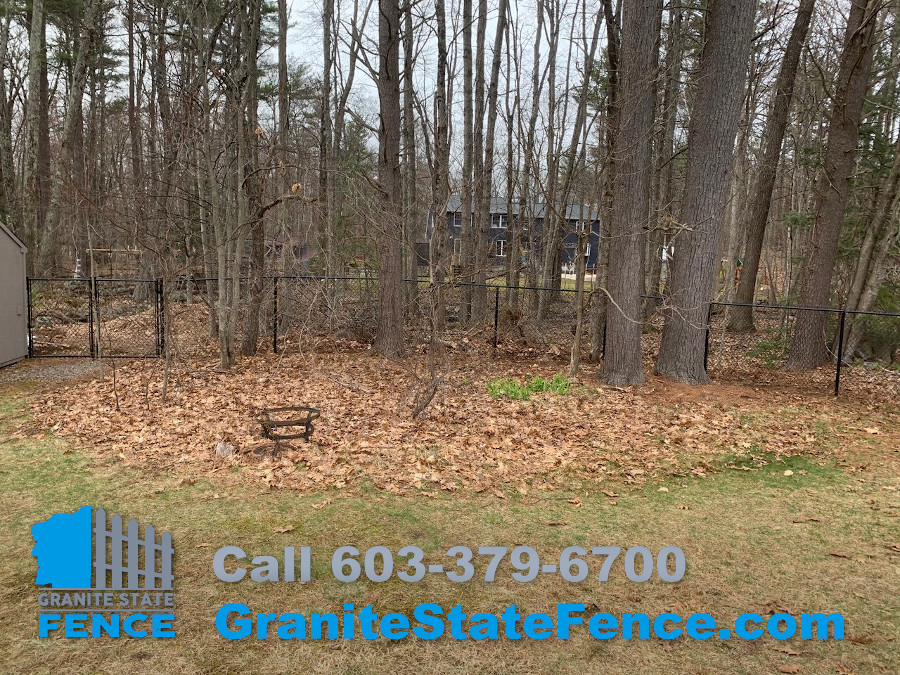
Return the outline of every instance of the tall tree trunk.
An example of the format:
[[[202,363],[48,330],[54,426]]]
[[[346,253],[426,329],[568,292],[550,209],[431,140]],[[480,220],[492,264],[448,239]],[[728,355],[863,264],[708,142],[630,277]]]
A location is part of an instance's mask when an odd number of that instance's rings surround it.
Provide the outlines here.
[[[667,249],[670,225],[674,220],[675,183],[674,179],[675,137],[683,46],[683,18],[684,10],[680,7],[672,6],[669,15],[665,81],[663,89],[661,140],[659,145],[656,171],[658,184],[657,206],[651,239],[649,267],[649,279],[644,310],[645,319],[649,319],[659,306],[659,301],[655,296],[660,295],[663,278],[663,251]]]
[[[873,55],[872,39],[881,3],[876,0],[852,0],[831,116],[823,170],[816,185],[816,205],[812,228],[811,247],[800,295],[800,305],[811,307],[828,307],[830,298],[831,284],[842,224],[855,162],[863,104],[867,90]],[[825,334],[826,312],[800,311],[796,318],[790,354],[784,368],[788,370],[808,370],[824,364],[829,359]]]
[[[539,321],[545,317],[551,301],[559,297],[554,291],[559,290],[557,265],[560,240],[565,235],[560,232],[560,219],[558,214],[557,187],[559,168],[559,153],[557,149],[558,98],[557,93],[557,56],[560,40],[562,16],[562,9],[559,2],[549,0],[547,4],[546,37],[548,43],[547,56],[547,90],[548,90],[545,133],[546,151],[546,172],[542,181],[542,189],[544,205],[543,221],[540,233],[541,253],[540,284],[552,291],[539,291],[537,315]],[[535,171],[535,177],[539,177],[539,171]]]
[[[613,160],[616,167],[610,228],[610,257],[611,265],[607,287],[610,305],[606,318],[606,345],[601,376],[605,382],[614,386],[640,385],[644,380],[641,340],[641,295],[643,291],[643,255],[645,230],[648,226],[651,178],[652,135],[655,101],[655,72],[654,44],[658,36],[656,28],[656,0],[625,0],[623,8],[623,23],[620,59],[620,93],[619,126]]]
[[[701,56],[694,107],[691,116],[688,140],[689,150],[685,192],[680,221],[682,230],[675,237],[675,260],[667,289],[668,305],[656,370],[658,374],[691,384],[708,382],[704,359],[707,314],[715,279],[717,250],[732,166],[735,137],[741,111],[756,4],[755,0],[708,0],[706,39]]]
[[[0,217],[5,220],[22,236],[17,194],[15,187],[15,171],[13,157],[12,124],[13,102],[7,89],[7,81],[4,71],[7,61],[10,30],[12,21],[12,0],[5,0],[2,21],[0,25]]]
[[[471,248],[473,252],[472,260],[473,268],[470,280],[476,284],[471,289],[471,314],[469,318],[475,322],[483,322],[487,316],[487,290],[485,286],[489,259],[490,215],[490,185],[485,192],[484,175],[486,170],[485,153],[485,123],[494,121],[485,119],[485,74],[486,34],[488,7],[486,0],[478,0],[478,16],[476,29],[474,87],[473,163],[474,206]],[[484,208],[485,199],[489,207]]]
[[[415,94],[413,77],[415,64],[413,14],[412,7],[408,4],[404,10],[403,49],[403,124],[402,128],[403,140],[403,213],[405,278],[414,279],[418,276],[418,258],[415,248],[418,232],[420,228],[419,221],[417,179],[417,151],[414,104]],[[418,291],[418,283],[404,283],[407,306],[411,306]]]
[[[43,233],[45,217],[45,208],[42,201],[43,182],[42,141],[42,109],[47,105],[43,95],[42,72],[46,65],[44,0],[33,0],[30,21],[29,57],[27,93],[26,143],[24,168],[25,178],[25,242],[30,252],[27,261],[29,274],[33,276],[35,269],[35,260],[39,255],[38,244]]]
[[[613,159],[613,152],[618,125],[618,81],[619,59],[619,28],[613,9],[612,0],[602,0],[607,37],[608,84],[605,104],[606,120],[603,143],[605,150],[602,178],[603,188],[600,200],[601,223],[607,224],[611,221],[612,191],[616,169]],[[605,291],[608,282],[609,236],[603,236],[602,230],[598,246],[597,269],[595,277],[593,300],[591,311],[591,342],[590,358],[594,363],[600,360],[605,334],[605,323],[608,301]]]
[[[515,200],[519,187],[517,179],[518,175],[516,156],[517,147],[520,153],[521,145],[515,145],[517,120],[520,128],[522,122],[520,97],[513,94],[513,86],[518,90],[520,79],[520,71],[517,55],[513,66],[513,54],[519,54],[518,38],[513,24],[509,30],[509,46],[506,52],[507,60],[507,75],[504,105],[505,109],[507,142],[506,146],[507,154],[506,171],[507,247],[505,264],[506,268],[506,288],[505,301],[510,308],[517,308],[519,303],[519,293],[521,257],[521,214],[517,214],[515,208],[516,204]]]
[[[493,179],[494,147],[498,101],[500,67],[503,48],[503,42],[507,32],[508,0],[500,0],[499,5],[490,77],[487,96],[486,132],[483,144],[483,156],[476,186],[477,209],[476,220],[478,224],[477,261],[477,283],[485,284],[489,255],[491,216],[490,209]],[[482,322],[487,316],[487,287],[476,287],[475,317]],[[476,112],[476,118],[481,126],[481,118]],[[511,214],[507,213],[507,222]]]
[[[83,20],[79,29],[80,33],[74,41],[75,61],[68,95],[61,139],[60,157],[53,185],[48,217],[55,228],[59,228],[63,220],[64,206],[67,201],[74,206],[74,240],[79,243],[78,255],[87,262],[86,250],[88,241],[86,220],[83,204],[90,189],[85,172],[83,149],[83,101],[88,79],[89,65],[94,58],[101,4],[100,0],[87,0]],[[92,107],[97,98],[91,95]],[[93,271],[88,269],[88,276],[93,276]],[[97,153],[90,153],[93,158]]]
[[[776,82],[771,108],[762,139],[762,155],[760,159],[758,174],[751,190],[751,202],[747,214],[747,241],[739,285],[734,302],[752,305],[755,301],[755,293],[762,248],[780,156],[796,79],[796,74],[814,8],[815,0],[801,0],[790,38],[787,45]],[[732,307],[729,328],[736,331],[753,331],[753,307]]]
[[[894,215],[894,207],[898,197],[898,188],[900,188],[900,137],[894,147],[894,159],[890,173],[884,181],[878,196],[874,212],[859,250],[859,256],[851,285],[844,305],[847,310],[854,311],[859,309],[860,299],[866,282],[870,277],[870,271],[878,242],[883,244],[885,231],[890,229],[890,225]]]
[[[404,351],[403,316],[401,279],[402,275],[402,234],[400,152],[401,115],[399,54],[400,48],[400,16],[397,0],[379,0],[379,63],[378,86],[380,114],[378,174],[381,206],[378,238],[379,268],[377,331],[373,349],[380,354],[394,357],[401,356]]]
[[[526,286],[536,287],[538,283],[539,235],[536,227],[534,206],[537,190],[534,184],[539,171],[540,163],[537,156],[536,132],[541,102],[541,93],[543,81],[540,65],[545,6],[544,0],[538,0],[537,27],[533,46],[531,106],[524,148],[524,173],[520,189],[519,210],[520,228],[528,228],[528,249],[526,263]],[[532,306],[537,309],[539,302],[538,291],[532,291]],[[545,68],[545,72],[551,68],[549,63]]]
[[[464,323],[471,319],[473,297],[471,283],[474,278],[474,232],[473,191],[474,141],[475,116],[474,109],[472,36],[473,11],[472,0],[463,0],[462,34],[463,44],[463,166],[461,185],[461,219],[459,236],[461,240],[459,265],[465,285],[462,290],[462,306],[460,310],[460,318]]]
[[[900,140],[895,146],[895,157],[891,172],[880,193],[874,214],[861,247],[857,266],[845,306],[848,311],[864,312],[871,310],[887,271],[888,255],[900,238],[900,222],[897,218],[897,210],[900,205]],[[851,361],[864,333],[864,317],[856,315],[850,317],[848,331],[844,340],[842,359]]]
[[[333,62],[333,52],[332,37],[335,0],[324,0],[322,23],[323,27],[323,35],[322,52],[324,61],[320,105],[318,206],[320,218],[320,239],[325,261],[325,276],[335,275],[334,262],[336,254],[334,236],[334,215],[330,212],[332,184],[331,174],[331,155],[333,136],[332,126],[331,89]]]
[[[247,66],[247,77],[242,108],[247,120],[245,130],[247,141],[247,156],[243,171],[242,188],[246,194],[252,247],[248,284],[248,300],[245,310],[241,351],[244,356],[253,356],[257,351],[261,321],[264,311],[265,221],[261,201],[265,183],[265,173],[259,166],[259,144],[263,138],[258,125],[258,60],[261,20],[261,0],[250,0],[248,7],[249,33],[244,59]]]
[[[432,318],[434,332],[439,335],[444,331],[446,319],[445,302],[445,284],[448,277],[447,239],[447,204],[449,197],[449,165],[450,149],[449,126],[449,111],[447,85],[447,57],[446,12],[444,0],[435,0],[435,9],[437,29],[437,67],[435,96],[434,153],[435,158],[432,193],[432,216],[434,220],[430,246],[433,292]]]

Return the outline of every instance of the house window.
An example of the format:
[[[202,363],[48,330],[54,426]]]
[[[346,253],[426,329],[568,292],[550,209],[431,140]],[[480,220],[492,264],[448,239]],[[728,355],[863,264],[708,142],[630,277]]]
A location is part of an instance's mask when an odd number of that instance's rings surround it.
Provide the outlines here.
[[[505,229],[506,225],[506,218],[501,214],[495,214],[491,216],[491,229]]]
[[[495,257],[502,258],[506,256],[506,240],[498,240],[494,242],[494,253]]]
[[[453,253],[456,257],[461,255],[461,249],[462,239],[456,236],[453,240]]]

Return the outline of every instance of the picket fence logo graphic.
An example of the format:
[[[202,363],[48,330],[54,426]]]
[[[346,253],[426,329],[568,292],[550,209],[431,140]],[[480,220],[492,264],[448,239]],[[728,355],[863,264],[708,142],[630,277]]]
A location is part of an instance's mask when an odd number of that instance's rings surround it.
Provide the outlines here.
[[[100,507],[93,511],[90,506],[83,506],[73,513],[59,513],[31,527],[31,533],[35,543],[32,553],[37,559],[36,585],[45,587],[38,594],[40,638],[56,632],[68,637],[128,636],[133,637],[174,637],[173,550],[171,533],[163,532],[158,541],[153,525],[146,526],[142,537],[138,520],[131,519],[124,530],[121,515],[115,514],[107,521],[107,512]]]

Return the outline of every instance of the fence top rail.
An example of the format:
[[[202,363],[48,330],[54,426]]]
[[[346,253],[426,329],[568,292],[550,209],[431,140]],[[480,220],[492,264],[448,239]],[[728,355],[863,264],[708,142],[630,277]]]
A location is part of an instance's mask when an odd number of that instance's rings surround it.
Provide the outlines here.
[[[155,283],[159,280],[150,278],[114,278],[92,277],[83,277],[79,278],[69,277],[28,277],[28,281],[35,282],[82,282],[86,283],[95,282],[138,282]]]
[[[530,290],[537,291],[572,293],[578,292],[576,288],[558,288],[520,285],[516,286],[509,286],[505,284],[498,284],[458,281],[452,281],[450,282],[444,282],[443,286],[456,287],[478,287],[492,289]],[[431,279],[403,279],[404,282],[413,283],[431,284]],[[586,286],[584,291],[590,291]]]
[[[709,306],[728,307],[749,307],[757,309],[766,309],[788,311],[813,311],[896,318],[900,318],[900,313],[854,310],[850,310],[841,308],[770,304],[711,301]],[[160,279],[151,278],[61,277],[28,277],[27,282],[52,282],[101,283],[105,282],[134,283],[158,283]],[[576,293],[577,289],[563,287],[559,288],[540,286],[511,286],[496,284],[461,281],[449,281],[442,284],[451,287],[481,287],[491,289],[507,289],[535,291],[546,291],[564,293]],[[330,276],[308,275],[265,275],[263,279],[272,280],[350,281],[378,281],[378,276]],[[229,283],[234,279],[229,277],[223,280],[216,278],[180,276],[172,280],[177,283],[204,283],[224,281]],[[419,278],[413,279],[405,278],[401,280],[406,283],[429,284],[433,282],[428,278]],[[663,296],[641,294],[641,298],[664,300]]]
[[[892,317],[900,318],[900,313],[893,313],[872,311],[850,310],[839,308],[816,307],[770,304],[722,302],[715,301],[710,303],[711,306],[730,307],[749,307],[761,309],[783,310],[806,311],[816,311],[823,312]]]

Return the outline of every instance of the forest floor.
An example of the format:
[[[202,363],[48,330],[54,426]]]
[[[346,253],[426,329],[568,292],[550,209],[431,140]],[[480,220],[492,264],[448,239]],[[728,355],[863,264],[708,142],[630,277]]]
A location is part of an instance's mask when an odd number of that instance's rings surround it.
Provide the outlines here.
[[[652,377],[639,391],[602,388],[589,367],[566,386],[515,401],[497,391],[520,392],[530,377],[550,382],[565,366],[558,358],[493,359],[475,354],[450,354],[432,402],[414,419],[410,410],[431,390],[423,358],[401,362],[370,356],[361,344],[329,341],[313,352],[245,359],[225,375],[211,358],[172,365],[165,402],[160,399],[165,367],[158,361],[132,361],[86,372],[75,368],[70,379],[41,376],[40,361],[14,367],[32,375],[0,378],[0,534],[9,563],[0,574],[0,660],[10,672],[121,672],[123,663],[154,672],[279,672],[300,667],[309,672],[454,672],[888,673],[900,662],[900,415],[897,402],[828,396],[800,390],[722,385],[686,387]],[[614,640],[602,643],[574,630],[572,640],[535,642],[435,640],[300,642],[243,640],[229,643],[216,634],[213,619],[218,606],[239,600],[258,612],[339,611],[342,602],[408,613],[422,601],[498,613],[514,602],[522,612],[549,611],[558,602],[578,602],[612,612],[706,612],[729,621],[741,613],[840,611],[845,615],[848,640]],[[88,503],[172,532],[176,548],[176,640],[39,640],[30,525]],[[343,545],[422,546],[430,563],[453,545],[527,545],[556,556],[568,545],[680,546],[686,553],[689,573],[677,584],[628,582],[618,562],[608,582],[567,583],[556,574],[523,584],[512,581],[507,559],[494,582],[453,583],[433,575],[418,583],[337,583],[330,574],[330,552]],[[312,545],[314,581],[308,584],[223,584],[212,575],[212,553],[222,545],[240,545],[252,555],[280,555],[283,546]],[[262,437],[256,418],[262,408],[305,404],[322,410],[311,440],[275,446]],[[219,444],[235,448],[228,458],[216,455]]]

